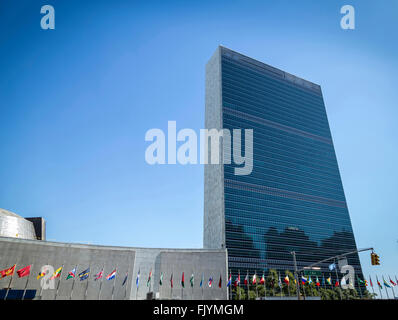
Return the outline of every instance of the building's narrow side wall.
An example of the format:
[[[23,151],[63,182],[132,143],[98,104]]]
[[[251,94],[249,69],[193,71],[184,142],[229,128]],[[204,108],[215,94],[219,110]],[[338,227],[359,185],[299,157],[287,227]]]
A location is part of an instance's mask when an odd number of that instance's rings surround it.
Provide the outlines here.
[[[225,238],[224,231],[225,227],[224,216],[224,195],[222,154],[223,146],[222,141],[220,141],[219,156],[220,164],[205,164],[204,169],[204,235],[203,244],[204,248],[225,248]],[[219,47],[208,62],[206,66],[205,121],[205,128],[222,130],[222,103],[221,80],[221,56],[220,52],[221,48]],[[211,147],[209,144],[209,149],[208,158],[210,163],[210,151]]]

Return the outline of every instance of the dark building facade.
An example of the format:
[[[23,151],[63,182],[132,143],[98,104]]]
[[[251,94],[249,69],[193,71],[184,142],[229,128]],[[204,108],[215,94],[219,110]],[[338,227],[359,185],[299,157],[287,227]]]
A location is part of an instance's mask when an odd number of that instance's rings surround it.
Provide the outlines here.
[[[356,245],[320,86],[220,46],[206,65],[206,108],[205,125],[207,129],[253,129],[253,169],[249,175],[235,175],[236,164],[205,164],[204,248],[228,248],[228,264],[233,274],[260,274],[274,268],[282,274],[287,270],[293,271],[292,250],[296,251],[298,267],[302,268],[310,264],[344,252],[355,250]],[[348,263],[354,267],[357,275],[363,278],[358,254],[348,256]],[[321,266],[325,275],[329,276],[328,262]],[[220,158],[228,147],[221,142]],[[333,281],[337,277],[334,270],[331,274]]]

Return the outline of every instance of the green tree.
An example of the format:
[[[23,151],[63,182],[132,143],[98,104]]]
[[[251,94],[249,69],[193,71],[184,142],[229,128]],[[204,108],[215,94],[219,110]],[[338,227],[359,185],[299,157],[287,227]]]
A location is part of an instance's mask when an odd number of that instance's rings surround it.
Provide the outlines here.
[[[295,280],[293,273],[288,270],[285,271],[285,275],[282,280],[281,278],[282,284],[282,291],[284,296],[295,296],[297,291],[296,288],[296,284],[294,280]],[[289,279],[289,283],[287,284],[285,281],[286,275]]]
[[[254,290],[249,290],[249,300],[255,300],[257,297],[256,291]]]
[[[244,289],[238,286],[238,287],[233,288],[232,293],[233,291],[233,299],[236,300],[246,300],[246,293]]]

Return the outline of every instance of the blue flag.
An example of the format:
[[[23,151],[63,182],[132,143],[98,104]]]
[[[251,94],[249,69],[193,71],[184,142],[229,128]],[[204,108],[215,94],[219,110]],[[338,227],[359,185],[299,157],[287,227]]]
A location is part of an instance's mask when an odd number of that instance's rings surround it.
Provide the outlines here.
[[[138,289],[139,283],[140,271],[139,269],[136,280],[136,285]]]
[[[82,281],[88,278],[89,277],[90,269],[91,268],[87,268],[87,269],[80,273],[79,275],[80,281]]]

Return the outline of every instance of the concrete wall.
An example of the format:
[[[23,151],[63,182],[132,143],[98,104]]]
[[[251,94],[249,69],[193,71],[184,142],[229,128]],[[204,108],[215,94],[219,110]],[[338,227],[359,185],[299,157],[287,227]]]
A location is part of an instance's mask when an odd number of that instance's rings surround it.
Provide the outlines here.
[[[26,240],[0,237],[0,271],[17,263],[16,270],[32,264],[32,270],[29,277],[18,278],[16,272],[12,280],[11,289],[37,289],[36,299],[139,299],[145,299],[149,291],[159,292],[159,299],[202,299],[202,291],[199,287],[200,278],[203,272],[206,280],[203,291],[204,299],[227,299],[226,281],[227,273],[227,257],[226,250],[182,249],[154,249],[104,246],[50,242],[34,240]],[[42,290],[41,282],[43,278],[37,281],[36,277],[44,265],[50,265],[55,269],[64,266],[61,276],[54,281],[54,289]],[[77,266],[77,274],[90,267],[90,276],[88,280],[80,281],[79,278],[66,280],[67,273]],[[117,267],[117,275],[115,280],[108,281],[104,279],[94,282],[94,275],[104,268],[105,276]],[[11,277],[0,278],[0,288],[7,288],[10,283]],[[189,280],[193,271],[195,276],[195,285],[192,291]],[[181,273],[185,272],[185,290],[181,288]],[[211,275],[214,279],[213,288],[208,288],[207,281]],[[149,288],[147,285],[148,273],[152,270],[152,280]],[[140,280],[138,290],[135,283],[138,270],[140,271]],[[161,272],[164,274],[163,285],[158,285]],[[170,280],[171,273],[173,273],[174,287],[171,291]],[[217,288],[221,273],[223,283],[222,288]],[[121,286],[127,272],[129,274],[126,284]]]
[[[227,280],[227,257],[226,250],[185,249],[137,249],[136,254],[136,260],[134,270],[135,276],[140,268],[141,278],[137,296],[137,289],[134,283],[131,294],[132,299],[144,299],[146,295],[149,291],[158,292],[160,299],[183,299],[187,300],[214,299],[228,299],[226,284]],[[150,288],[146,286],[149,272],[152,268],[153,278]],[[210,289],[207,282],[211,276],[213,279],[213,284]],[[183,272],[184,272],[185,288],[182,288],[181,281]],[[191,288],[190,279],[192,274],[194,274],[194,286]],[[163,274],[163,285],[158,284],[162,272]],[[222,288],[218,287],[220,276],[222,277]],[[173,273],[173,288],[171,288],[170,278]],[[203,286],[200,288],[202,273],[204,278]]]

